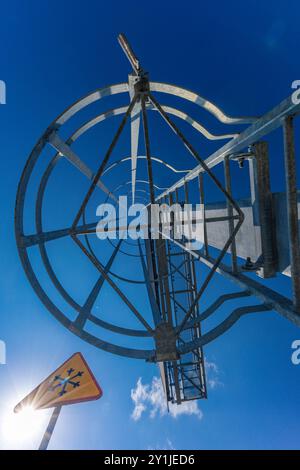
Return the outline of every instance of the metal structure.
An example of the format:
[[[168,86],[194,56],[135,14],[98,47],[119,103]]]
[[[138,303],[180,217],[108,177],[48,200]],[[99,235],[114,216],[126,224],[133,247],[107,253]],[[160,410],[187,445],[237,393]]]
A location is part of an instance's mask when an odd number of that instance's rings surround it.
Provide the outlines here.
[[[53,122],[38,141],[27,162],[19,184],[15,213],[15,229],[20,258],[29,281],[46,308],[67,328],[84,340],[99,348],[119,355],[158,363],[167,399],[178,404],[207,396],[203,347],[229,329],[244,314],[274,310],[300,326],[300,258],[293,119],[300,111],[300,104],[294,104],[291,97],[260,118],[240,117],[229,117],[214,104],[195,93],[174,85],[150,81],[124,35],[119,35],[119,42],[133,69],[127,82],[109,86],[95,91],[72,105]],[[187,249],[185,241],[167,237],[159,230],[160,237],[136,241],[134,255],[124,251],[122,238],[113,244],[112,254],[105,263],[100,260],[91,244],[91,239],[96,233],[97,221],[88,222],[88,205],[98,190],[117,206],[119,195],[129,194],[133,202],[142,201],[150,206],[156,203],[178,204],[201,203],[204,248],[193,250]],[[91,182],[70,226],[62,229],[45,230],[42,214],[46,189],[53,172],[61,161],[67,161]],[[80,304],[63,286],[50,261],[47,245],[63,238],[69,238],[93,265],[99,276],[85,301]],[[151,154],[149,123],[149,113],[154,111],[166,123],[198,165],[190,170],[179,170],[178,165]],[[123,116],[109,147],[95,172],[74,150],[74,145],[85,133],[104,121],[115,116]],[[285,153],[286,194],[272,194],[270,187],[268,145],[262,139],[278,127],[284,130]],[[144,329],[136,329],[114,324],[97,315],[94,307],[102,292],[104,284],[108,284],[121,299]],[[178,97],[203,109],[224,125],[248,126],[241,132],[214,135],[181,109],[161,104],[156,96],[161,94]],[[55,149],[40,179],[35,206],[35,232],[25,233],[24,221],[26,217],[25,205],[29,183],[45,149]],[[66,139],[63,128],[76,116],[104,98],[125,93],[130,99],[129,104],[102,112],[81,125]],[[31,261],[29,251],[38,246],[39,254],[49,279],[61,297],[75,313],[72,318],[55,303],[42,285]],[[208,140],[227,140],[229,141],[204,160],[177,124],[180,119]],[[231,177],[231,166],[248,160],[251,195],[248,201],[234,200]],[[103,339],[87,329],[91,323],[114,334],[148,340],[152,338],[152,347],[147,349],[125,347]],[[115,260],[122,252],[140,261],[144,279],[132,279],[112,271]],[[215,297],[212,303],[204,309],[201,302],[215,275],[223,276],[239,287],[234,292]],[[125,282],[146,287],[152,318],[148,318],[136,307],[120,284]],[[208,331],[202,332],[202,325],[224,302],[249,298],[249,305],[236,306],[227,318]],[[261,278],[270,278],[281,272],[292,277],[293,298],[289,299],[261,283]],[[112,155],[128,122],[130,126],[131,155],[113,160]],[[172,175],[182,171],[183,177],[166,189],[158,187],[153,168],[155,164]],[[210,186],[223,198],[218,204],[208,203],[204,177],[208,178]],[[139,130],[142,122],[145,151],[143,156],[139,154]],[[137,179],[137,170],[146,163],[147,179]],[[111,189],[109,179],[115,170],[121,170],[121,180],[112,179],[115,189]],[[213,170],[222,164],[224,168],[224,183],[218,178]],[[288,221],[286,231],[276,220],[277,211]],[[205,267],[200,277],[197,269],[200,265]],[[132,165],[128,172],[124,169],[128,162]],[[176,230],[176,224],[172,221],[172,231]],[[124,180],[126,172],[131,177]]]

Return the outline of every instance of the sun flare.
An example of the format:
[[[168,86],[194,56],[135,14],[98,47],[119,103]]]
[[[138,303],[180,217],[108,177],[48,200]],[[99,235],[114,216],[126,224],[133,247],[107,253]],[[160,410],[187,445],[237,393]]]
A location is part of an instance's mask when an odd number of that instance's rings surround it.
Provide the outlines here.
[[[47,425],[48,419],[48,414],[43,411],[37,410],[30,406],[23,407],[20,412],[16,413],[13,410],[13,406],[9,406],[1,420],[1,441],[11,448],[13,449],[34,448],[42,437]]]

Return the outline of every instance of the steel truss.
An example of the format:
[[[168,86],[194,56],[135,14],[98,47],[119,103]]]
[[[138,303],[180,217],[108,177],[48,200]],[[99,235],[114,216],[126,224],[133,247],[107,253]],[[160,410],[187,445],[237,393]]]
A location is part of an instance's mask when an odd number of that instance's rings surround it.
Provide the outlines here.
[[[119,35],[119,41],[133,69],[127,82],[97,90],[78,101],[59,116],[44,133],[35,146],[24,169],[18,188],[15,212],[15,231],[20,258],[29,281],[46,308],[67,328],[82,339],[99,348],[119,355],[156,362],[160,365],[162,379],[168,400],[178,403],[207,396],[203,347],[226,331],[244,314],[276,310],[295,324],[300,326],[300,261],[293,125],[294,116],[300,112],[300,104],[293,104],[291,96],[261,118],[245,117],[235,118],[227,115],[212,103],[191,91],[173,85],[150,81],[124,35]],[[134,201],[140,197],[149,204],[160,202],[185,204],[190,202],[189,192],[191,183],[197,178],[197,199],[203,207],[203,249],[194,251],[187,249],[184,238],[175,241],[173,236],[165,237],[162,230],[158,239],[150,239],[138,243],[138,256],[141,262],[144,276],[143,280],[134,280],[111,271],[114,261],[123,248],[121,240],[115,244],[108,262],[104,264],[98,259],[87,236],[96,233],[96,222],[86,222],[86,208],[96,189],[104,192],[108,200],[118,205],[117,192],[129,193]],[[257,209],[261,231],[262,261],[259,267],[264,278],[276,274],[274,242],[272,228],[272,205],[268,177],[268,158],[266,146],[261,139],[280,125],[284,131],[288,221],[293,301],[286,298],[247,275],[241,266],[238,254],[237,237],[244,220],[244,213],[232,195],[230,168],[234,160],[243,161],[250,158],[256,180],[258,195]],[[49,179],[60,160],[65,159],[90,181],[90,185],[70,227],[49,231],[44,230],[42,220],[43,202]],[[98,271],[98,278],[82,306],[64,288],[51,265],[47,250],[47,243],[69,236]],[[193,170],[180,170],[151,154],[148,113],[154,111],[160,115],[198,164]],[[108,150],[95,173],[72,148],[73,144],[90,129],[109,118],[124,115]],[[181,110],[161,104],[153,93],[163,93],[183,98],[203,108],[224,124],[251,124],[241,133],[214,134]],[[98,318],[93,309],[104,283],[108,283],[144,328],[140,329],[125,328]],[[128,92],[130,104],[103,112],[82,125],[66,140],[61,137],[60,129],[75,115],[91,104],[105,97]],[[35,212],[36,233],[26,234],[24,228],[24,206],[31,175],[44,149],[50,146],[56,151],[42,176],[37,193]],[[55,304],[42,286],[30,261],[29,250],[36,245],[39,249],[40,255],[48,276],[61,296],[76,312],[76,319],[71,319]],[[173,120],[173,116],[186,122],[209,140],[231,139],[207,159],[202,158]],[[103,340],[87,331],[86,326],[88,322],[118,334],[153,339],[153,349],[136,349],[120,346]],[[216,272],[239,286],[240,291],[219,296],[205,311],[199,307],[199,302]],[[259,299],[259,304],[235,308],[225,320],[204,335],[200,325],[225,302],[245,297],[252,300],[253,296]],[[146,285],[153,318],[150,322],[136,307],[116,282],[119,280]],[[210,217],[205,204],[204,174],[209,178],[226,201],[226,213],[220,216]],[[163,165],[173,172],[183,172],[184,176],[174,185],[162,191],[154,182],[153,163]],[[127,123],[131,125],[131,156],[111,162],[111,156]],[[105,184],[103,178],[130,160],[131,165],[131,180],[125,179],[114,191]],[[228,228],[228,236],[219,250],[212,253],[208,233],[213,223],[224,223]],[[147,164],[148,180],[137,179],[137,165],[143,161]],[[198,282],[195,265],[200,262],[207,266],[209,273]],[[145,156],[138,156],[139,129],[142,124],[145,146]],[[224,186],[216,177],[212,169],[221,163],[224,167]],[[147,185],[145,190],[135,188],[140,183]],[[231,257],[230,265],[224,263],[229,252]],[[179,188],[184,188],[184,196],[179,196]]]

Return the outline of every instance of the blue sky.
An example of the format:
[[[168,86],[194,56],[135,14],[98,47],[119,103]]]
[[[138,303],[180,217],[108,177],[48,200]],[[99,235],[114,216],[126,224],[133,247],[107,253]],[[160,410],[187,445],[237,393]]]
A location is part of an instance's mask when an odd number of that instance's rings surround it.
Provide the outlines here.
[[[130,70],[116,39],[118,32],[125,32],[152,80],[174,83],[193,90],[213,101],[231,115],[261,115],[291,93],[291,82],[300,78],[298,53],[300,4],[296,1],[254,1],[202,2],[154,1],[146,7],[135,1],[129,2],[65,1],[44,2],[13,0],[1,3],[1,47],[0,78],[7,84],[7,105],[0,106],[1,196],[2,228],[1,232],[0,337],[7,344],[7,364],[0,366],[1,401],[0,408],[0,423],[14,404],[75,351],[82,351],[103,389],[105,395],[98,401],[64,408],[49,447],[53,449],[84,449],[175,448],[180,449],[275,448],[299,448],[299,442],[300,368],[291,363],[291,343],[300,337],[298,329],[273,312],[244,317],[227,333],[205,349],[210,384],[209,399],[194,405],[189,414],[165,413],[157,396],[156,380],[157,370],[154,365],[110,355],[83,342],[62,327],[44,308],[29,285],[18,258],[13,229],[13,215],[17,184],[29,153],[44,130],[66,107],[88,92],[108,84],[125,81]],[[49,195],[65,195],[61,206],[53,199],[48,208],[50,221],[58,226],[73,216],[68,210],[80,202],[81,192],[74,191],[75,174],[69,172],[70,179],[58,173]],[[61,244],[52,255],[60,274],[65,275],[68,288],[80,299],[84,298],[90,275],[88,266],[75,273],[76,283],[72,279],[72,264],[74,249]],[[102,307],[105,311],[105,317],[123,321],[121,303],[106,289]],[[272,190],[283,190],[279,137],[276,133],[271,144],[279,165],[272,172]],[[114,123],[107,122],[102,133],[94,134],[88,148],[78,147],[86,156],[99,147],[98,136],[106,149]],[[208,293],[208,301],[215,291],[227,292],[230,286],[217,277]],[[164,142],[162,132],[152,151],[166,153],[169,145],[174,153],[176,144]],[[0,443],[1,448],[21,446],[12,437],[4,436],[2,429]],[[289,289],[286,278],[268,282],[288,295]],[[137,421],[132,418],[135,403],[132,396],[145,410]],[[147,308],[143,297],[137,296],[131,287],[130,293],[140,307]],[[243,196],[246,190],[237,177],[236,196]],[[37,447],[39,435],[21,445]],[[209,148],[200,140],[202,155],[209,156]],[[118,268],[125,273],[128,267],[120,262]],[[179,163],[182,151],[173,157]],[[39,412],[46,421],[48,412]]]

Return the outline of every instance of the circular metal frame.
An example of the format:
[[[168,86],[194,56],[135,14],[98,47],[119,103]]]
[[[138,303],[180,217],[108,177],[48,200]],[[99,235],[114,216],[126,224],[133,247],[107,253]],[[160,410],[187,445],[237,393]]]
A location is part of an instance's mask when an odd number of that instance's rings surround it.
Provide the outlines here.
[[[49,142],[52,146],[51,136],[57,135],[60,128],[76,114],[91,104],[105,97],[129,92],[129,85],[125,83],[120,83],[97,90],[87,95],[72,105],[55,119],[39,140],[31,152],[24,169],[18,187],[15,210],[15,232],[18,249],[21,261],[26,274],[35,292],[46,307],[60,323],[82,339],[99,348],[115,354],[134,358],[150,360],[154,358],[154,350],[134,349],[123,347],[103,340],[78,327],[75,321],[71,321],[52,301],[43,288],[36,275],[27,253],[32,243],[28,243],[28,236],[24,234],[24,204],[29,181],[36,164],[44,148]],[[42,261],[49,277],[60,295],[79,313],[84,308],[76,302],[63,287],[55,273],[50,262],[43,237],[42,210],[45,191],[50,177],[57,164],[65,156],[59,150],[51,160],[42,176],[38,189],[35,212],[36,230],[36,238]],[[151,91],[174,95],[202,107],[226,124],[238,124],[251,121],[249,118],[232,118],[226,115],[212,103],[191,91],[169,84],[154,82],[149,82]],[[79,128],[66,140],[65,144],[70,147],[77,139],[94,126],[108,118],[126,113],[128,107],[119,107],[102,113],[87,122]],[[228,139],[236,136],[238,134],[213,135],[200,124],[184,112],[169,106],[161,106],[165,112],[185,121],[207,138],[213,140]],[[90,310],[88,319],[97,325],[115,333],[138,337],[148,337],[152,335],[149,331],[124,328],[104,321],[98,318]],[[131,157],[126,158],[114,163],[105,169],[104,174],[114,167]],[[158,161],[176,172],[183,172],[186,170],[176,170],[170,165],[154,157],[154,161]],[[150,104],[146,109],[155,110]]]

